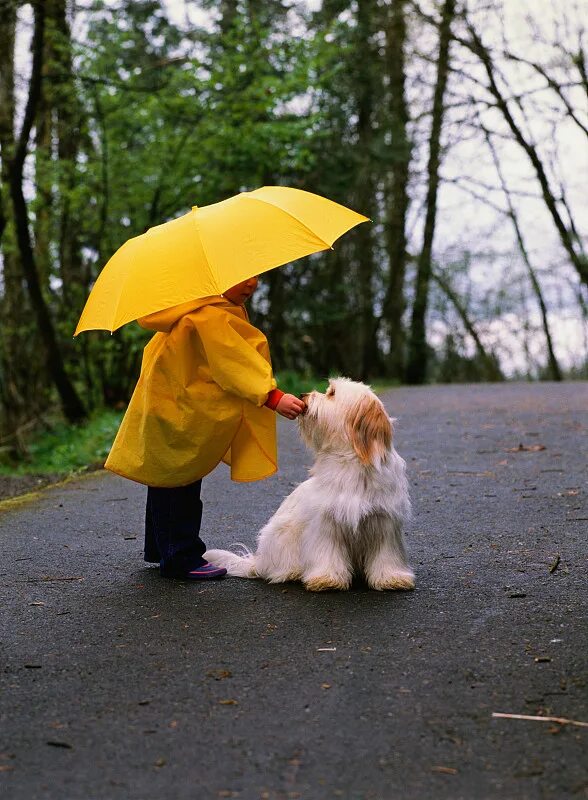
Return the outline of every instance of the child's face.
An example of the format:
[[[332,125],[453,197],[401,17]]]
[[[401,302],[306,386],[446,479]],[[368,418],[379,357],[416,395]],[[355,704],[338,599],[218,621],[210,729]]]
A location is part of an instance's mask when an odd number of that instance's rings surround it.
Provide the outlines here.
[[[242,305],[250,298],[257,288],[258,282],[258,277],[254,276],[230,288],[223,293],[225,298],[237,305]]]

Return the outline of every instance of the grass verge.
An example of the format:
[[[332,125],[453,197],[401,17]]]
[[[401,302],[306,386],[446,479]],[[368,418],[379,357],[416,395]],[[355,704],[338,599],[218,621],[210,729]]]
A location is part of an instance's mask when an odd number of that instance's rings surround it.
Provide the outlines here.
[[[18,476],[23,475],[66,475],[104,462],[122,418],[122,411],[103,410],[92,415],[89,421],[81,425],[72,425],[65,422],[56,422],[47,430],[38,433],[27,444],[28,458],[18,464],[0,463],[0,475]]]

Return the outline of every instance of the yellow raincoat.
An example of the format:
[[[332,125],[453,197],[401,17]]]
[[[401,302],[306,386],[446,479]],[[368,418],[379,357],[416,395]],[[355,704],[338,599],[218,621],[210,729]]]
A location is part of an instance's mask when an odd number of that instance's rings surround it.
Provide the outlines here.
[[[276,432],[275,412],[264,406],[270,391],[277,387],[272,372],[267,338],[249,323],[245,309],[219,296],[192,301],[139,319],[141,326],[158,331],[144,350],[140,377],[105,465],[107,469],[138,482],[157,487],[174,487],[186,485],[209,474],[222,460],[231,467],[231,479],[237,481],[253,481],[265,478],[277,471]]]

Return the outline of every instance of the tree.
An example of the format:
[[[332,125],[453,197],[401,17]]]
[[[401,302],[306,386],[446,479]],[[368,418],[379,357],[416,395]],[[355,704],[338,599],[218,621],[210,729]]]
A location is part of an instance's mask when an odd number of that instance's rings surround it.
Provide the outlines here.
[[[473,341],[475,346],[477,359],[481,367],[480,371],[482,379],[488,381],[501,381],[503,377],[496,358],[494,354],[487,352],[474,323],[470,317],[465,303],[451,285],[447,276],[437,270],[433,270],[430,275],[452,304],[456,311],[467,333]]]
[[[2,248],[2,291],[0,295],[0,309],[2,321],[2,336],[0,340],[0,442],[5,442],[10,456],[16,458],[23,457],[26,453],[20,430],[35,410],[27,406],[27,392],[32,380],[30,372],[30,361],[25,346],[27,339],[22,336],[22,317],[26,302],[14,251],[14,234],[11,218],[10,198],[7,191],[9,179],[8,170],[8,158],[14,147],[14,53],[16,18],[16,6],[9,0],[0,0],[0,154],[1,162],[0,185],[0,244]]]
[[[15,143],[13,155],[6,154],[8,178],[19,256],[31,303],[37,322],[42,344],[46,354],[48,370],[58,392],[64,414],[69,421],[76,422],[84,418],[86,414],[84,407],[65,369],[59,345],[48,306],[44,298],[30,235],[28,212],[23,190],[25,159],[28,151],[31,131],[36,116],[43,78],[42,73],[46,16],[44,3],[34,6],[34,29],[32,43],[32,63],[28,94],[21,131]]]
[[[426,317],[432,264],[433,244],[437,212],[437,200],[439,188],[439,171],[441,156],[441,140],[444,112],[444,99],[450,68],[450,45],[452,36],[451,25],[455,16],[456,0],[445,0],[439,27],[439,51],[437,63],[437,75],[433,103],[427,172],[427,187],[426,210],[422,248],[418,259],[415,294],[412,312],[406,378],[409,383],[423,383],[426,377],[427,358],[428,354],[426,340]]]
[[[500,163],[497,152],[489,132],[480,120],[480,127],[483,131],[486,141],[491,152],[496,171],[507,202],[507,214],[513,225],[519,250],[526,266],[531,284],[540,310],[542,326],[545,337],[548,354],[548,366],[550,377],[556,381],[561,381],[563,377],[562,371],[555,353],[548,317],[547,305],[541,287],[537,274],[532,265],[530,256],[526,246],[524,236],[507,182]]]
[[[526,136],[511,109],[511,105],[500,86],[495,63],[489,48],[485,46],[482,37],[470,21],[468,23],[469,40],[461,40],[480,60],[487,76],[487,87],[503,117],[514,139],[526,155],[537,178],[545,205],[554,224],[563,247],[583,283],[588,287],[588,259],[583,249],[581,239],[575,233],[574,226],[567,224],[560,209],[557,196],[552,187],[550,179],[537,147],[530,137]],[[511,93],[514,97],[514,103],[523,111],[520,96]],[[582,63],[579,59],[578,64]]]
[[[406,223],[410,201],[408,191],[412,153],[412,145],[408,129],[409,113],[406,96],[406,80],[405,51],[407,36],[407,10],[405,0],[394,0],[384,7],[385,45],[385,72],[388,84],[384,106],[387,112],[385,126],[389,141],[386,151],[388,167],[384,180],[385,210],[385,247],[388,263],[387,283],[382,316],[388,330],[389,350],[386,367],[387,374],[397,380],[403,380],[405,371],[405,336],[403,318],[406,306],[405,291],[405,279],[407,263],[407,244]]]

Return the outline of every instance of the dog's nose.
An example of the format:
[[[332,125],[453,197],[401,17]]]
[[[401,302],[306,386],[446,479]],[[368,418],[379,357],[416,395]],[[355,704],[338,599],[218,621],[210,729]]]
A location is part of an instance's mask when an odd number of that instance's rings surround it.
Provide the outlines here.
[[[299,395],[299,399],[304,403],[304,409],[300,412],[302,416],[306,414],[308,409],[308,405],[307,398],[309,397],[310,393],[302,393]]]

